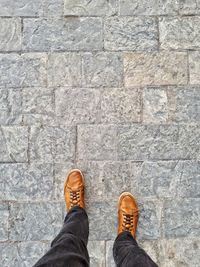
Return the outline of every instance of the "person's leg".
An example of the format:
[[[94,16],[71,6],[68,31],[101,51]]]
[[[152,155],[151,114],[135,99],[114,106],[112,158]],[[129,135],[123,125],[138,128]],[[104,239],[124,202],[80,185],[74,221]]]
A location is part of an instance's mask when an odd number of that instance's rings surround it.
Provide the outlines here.
[[[114,243],[113,250],[113,254],[115,262],[117,267],[158,267],[151,259],[144,250],[139,247],[135,239],[136,235],[136,231],[138,222],[139,212],[137,203],[132,194],[126,192],[121,195],[119,199],[118,212],[118,235]]]
[[[89,227],[88,218],[85,210],[84,197],[84,179],[82,173],[78,170],[72,170],[68,176],[65,185],[65,189],[64,189],[66,205],[69,211],[65,218],[63,227],[59,234],[53,241],[51,245],[51,249],[33,266],[35,267],[89,267],[89,257],[87,249],[87,245],[89,232]]]

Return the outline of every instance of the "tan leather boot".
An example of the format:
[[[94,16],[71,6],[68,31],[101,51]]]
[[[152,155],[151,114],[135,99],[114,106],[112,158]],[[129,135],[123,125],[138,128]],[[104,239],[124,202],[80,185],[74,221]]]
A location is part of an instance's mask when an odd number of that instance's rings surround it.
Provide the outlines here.
[[[79,169],[72,169],[67,176],[64,186],[64,193],[67,210],[68,210],[75,206],[79,206],[83,208],[85,208],[84,193],[84,177],[82,173]]]
[[[118,209],[118,234],[122,233],[120,232],[128,231],[132,234],[135,239],[136,237],[136,232],[139,214],[138,206],[136,201],[131,193],[127,192],[125,192],[121,194],[119,198]]]

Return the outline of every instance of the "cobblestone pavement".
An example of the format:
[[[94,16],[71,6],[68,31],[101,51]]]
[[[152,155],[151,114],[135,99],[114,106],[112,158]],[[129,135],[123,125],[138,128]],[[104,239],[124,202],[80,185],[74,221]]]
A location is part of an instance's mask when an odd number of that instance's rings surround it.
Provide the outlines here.
[[[87,187],[87,209],[90,220],[90,238],[89,247],[92,267],[113,267],[112,250],[113,241],[116,237],[118,196],[124,190],[130,190],[138,199],[141,212],[138,234],[138,241],[161,267],[200,267],[200,83],[200,0],[66,0],[0,0],[0,182],[0,267],[30,267],[49,247],[50,242],[60,229],[65,211],[63,197],[63,183],[67,172],[73,167],[80,167],[85,174]]]

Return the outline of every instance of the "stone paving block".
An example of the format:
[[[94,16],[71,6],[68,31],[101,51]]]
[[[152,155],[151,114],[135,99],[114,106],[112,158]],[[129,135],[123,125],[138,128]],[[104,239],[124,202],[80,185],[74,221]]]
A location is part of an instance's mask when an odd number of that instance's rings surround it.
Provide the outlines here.
[[[31,126],[35,124],[48,125],[54,125],[55,123],[55,116],[54,111],[55,113],[54,100],[54,93],[52,89],[46,88],[26,88],[22,90],[22,105],[23,121],[25,125],[29,125]]]
[[[44,17],[50,17],[50,18],[54,17],[58,18],[59,17],[63,17],[63,13],[64,5],[63,0],[46,0],[46,2],[45,0],[43,4],[44,12]]]
[[[108,0],[110,1],[103,0],[99,0],[98,2],[94,0],[89,1],[85,0],[64,0],[64,15],[67,16],[105,16],[116,15],[117,13],[117,1],[115,0]]]
[[[9,213],[8,204],[6,203],[0,203],[0,241],[7,241],[8,239],[8,225]]]
[[[143,122],[148,123],[166,123],[168,120],[169,115],[168,104],[168,96],[167,91],[164,87],[163,89],[159,88],[145,88],[143,91]]]
[[[164,49],[174,49],[178,50],[191,49],[199,49],[200,47],[200,18],[198,17],[164,17],[159,19],[160,38],[161,48]]]
[[[17,260],[18,253],[17,244],[15,243],[0,243],[0,266],[3,267],[14,267],[19,266],[18,263],[18,258]]]
[[[140,197],[156,197],[160,198],[167,197],[200,197],[200,181],[199,170],[200,166],[199,162],[191,161],[159,161],[155,162],[144,162],[139,164],[132,161],[132,170],[134,178],[131,181],[132,185],[131,187],[134,193]]]
[[[30,164],[32,165],[26,164],[0,164],[0,178],[1,182],[0,195],[0,199],[7,200],[29,200],[42,199],[46,200],[51,198],[53,189],[53,166],[49,164]]]
[[[200,245],[200,239],[194,238],[196,239],[191,239],[185,238],[183,239],[175,239],[163,240],[161,241],[162,257],[161,266],[164,267],[185,266],[196,267],[199,265],[200,259],[199,249]]]
[[[125,53],[124,58],[124,64],[125,86],[128,87],[146,85],[164,85],[183,84],[187,84],[187,58],[186,53],[182,52],[175,52],[164,51],[156,53]]]
[[[189,80],[190,84],[200,84],[200,78],[199,74],[200,68],[200,52],[198,51],[190,51],[189,54],[189,74],[190,72],[189,76],[190,78]]]
[[[3,126],[1,127],[0,128],[0,144],[1,142],[0,151],[0,162],[27,162],[28,160],[27,152],[28,148],[28,131],[27,127],[15,126]]]
[[[140,201],[140,199],[138,199],[138,203],[140,212],[140,219],[138,223],[137,234],[137,239],[142,240],[156,240],[160,238],[161,236],[161,221],[162,209],[162,205],[160,202],[154,201],[147,201],[149,200],[144,201]]]
[[[200,1],[198,0],[180,0],[179,13],[183,15],[191,15],[200,14]]]
[[[22,122],[21,107],[22,103],[21,96],[21,91],[16,89],[17,90],[7,89],[0,89],[0,124],[3,125],[19,124]]]
[[[129,123],[136,122],[140,122],[141,118],[141,93],[142,93],[140,89],[123,89],[119,88],[107,89],[106,87],[106,89],[102,91],[101,104],[102,115],[101,122],[110,123],[121,123],[125,122]]]
[[[112,160],[116,159],[116,130],[115,126],[111,125],[85,125],[81,126],[82,125],[78,126],[78,136],[77,145],[78,151],[78,158],[79,160],[83,159],[90,160]]]
[[[0,18],[0,51],[17,51],[21,49],[21,19],[19,18]],[[1,7],[1,3],[0,5]]]
[[[63,221],[63,208],[62,203],[46,202],[38,202],[34,203],[24,202],[22,203],[11,203],[10,208],[10,228],[9,239],[13,241],[28,241],[47,240],[52,241],[59,232],[61,228]]]
[[[6,1],[8,0],[0,0],[0,16],[38,16],[42,14],[43,10],[43,0],[37,0],[31,1],[33,0],[19,0],[21,1],[12,0]]]
[[[83,56],[83,85],[87,87],[118,87],[122,85],[123,79],[123,67],[122,58],[120,54],[118,53],[98,52],[100,53],[85,53]]]
[[[113,50],[117,51],[122,50],[131,50],[135,51],[154,50],[158,49],[158,32],[156,20],[155,18],[141,17],[110,17],[105,20],[104,29],[104,40],[105,46],[104,44],[106,50]]]
[[[120,0],[120,15],[145,15],[149,16],[150,15],[175,15],[178,13],[179,5],[179,0],[171,1],[173,0],[142,0],[138,1],[132,0]]]
[[[107,241],[106,244],[106,267],[116,267],[113,256],[113,249],[114,241],[110,240],[111,241]]]
[[[130,126],[126,125],[118,127],[117,134],[118,159],[123,160],[128,159],[133,160],[143,160],[152,159],[156,160],[161,159],[199,159],[199,140],[200,130],[198,125],[177,125],[134,125]]]
[[[48,162],[46,163],[55,162],[60,162],[72,160],[74,158],[75,150],[75,143],[76,137],[75,128],[69,127],[32,127],[30,135],[30,157],[32,161],[41,162]]]
[[[21,54],[21,55],[13,53],[14,54],[0,54],[0,69],[1,73],[0,80],[0,87],[11,87],[15,88],[18,87],[22,87],[45,86],[46,82],[46,55],[41,53],[37,53]]]
[[[97,50],[102,49],[102,32],[101,34],[102,26],[101,19],[97,18],[84,18],[72,17],[74,18],[56,19],[24,19],[23,38],[23,49],[30,51],[43,51],[76,50]]]
[[[101,104],[100,102],[101,98],[100,91],[95,89],[71,88],[58,88],[55,93],[56,111],[57,119],[58,123],[62,123],[66,125],[74,125],[82,123],[96,123],[100,120],[99,115],[100,117],[100,108]]]
[[[90,259],[90,266],[95,267],[105,267],[105,261],[104,257],[105,251],[105,242],[103,241],[89,241],[88,244],[88,248]]]
[[[200,198],[196,199],[191,199],[184,198],[180,199],[166,200],[164,206],[164,210],[163,214],[164,218],[164,233],[165,237],[169,238],[180,237],[196,237],[200,236]]]
[[[93,241],[106,240],[114,239],[116,237],[117,233],[117,198],[116,201],[99,201],[95,202],[93,201],[89,201],[89,206],[88,204],[87,210],[89,218],[90,228],[90,232],[89,239]]]
[[[53,87],[58,86],[80,86],[81,84],[81,57],[79,54],[75,53],[51,53],[53,54],[49,54],[48,61],[48,82],[49,86]]]
[[[111,200],[116,198],[124,191],[130,190],[132,177],[131,168],[129,162],[107,161],[92,161],[86,162],[78,162],[78,167],[82,170],[85,177],[86,189],[86,196],[89,200],[93,199],[100,201],[103,199],[107,200]]]

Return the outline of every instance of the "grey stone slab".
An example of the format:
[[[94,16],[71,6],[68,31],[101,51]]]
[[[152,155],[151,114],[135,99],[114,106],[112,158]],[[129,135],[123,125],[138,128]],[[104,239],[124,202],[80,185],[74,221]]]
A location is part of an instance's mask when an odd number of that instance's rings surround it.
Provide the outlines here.
[[[154,201],[148,200],[142,201],[141,202],[139,198],[138,202],[139,210],[140,210],[140,214],[137,231],[137,239],[142,240],[156,240],[160,238],[161,236],[161,224],[162,208],[162,204],[158,201]]]
[[[42,199],[46,200],[52,198],[53,188],[53,166],[49,164],[1,164],[0,167],[0,178],[1,182],[0,195],[0,199],[7,200],[29,200]]]
[[[35,124],[46,125],[54,125],[55,123],[55,113],[54,93],[52,89],[46,88],[26,88],[22,90],[22,105],[23,121],[25,125],[29,125],[31,126]]]
[[[9,125],[20,124],[22,121],[21,109],[22,101],[21,92],[20,90],[4,89],[0,89],[0,124],[3,125]]]
[[[93,201],[89,201],[89,203],[87,209],[88,214],[89,218],[90,228],[90,232],[89,239],[93,241],[106,240],[115,239],[117,235],[117,198],[116,201],[96,201],[98,202]]]
[[[157,23],[155,18],[131,17],[110,17],[105,20],[104,25],[104,46],[106,50],[112,50],[116,51],[123,50],[141,51],[148,50],[157,50],[158,46],[158,32]]]
[[[97,17],[104,16],[112,16],[117,14],[118,12],[118,2],[115,0],[108,0],[110,1],[103,0],[99,0],[98,2],[93,0],[89,1],[85,0],[82,1],[78,0],[73,1],[71,0],[64,0],[64,15],[67,16],[83,16],[94,17],[99,16]]]
[[[200,130],[198,125],[179,125],[175,124],[171,125],[154,125],[134,125],[130,126],[126,125],[118,127],[117,140],[118,154],[118,158],[122,160],[126,159],[139,160],[143,160],[152,159],[156,160],[161,159],[199,159],[199,140]]]
[[[85,53],[83,56],[83,85],[87,87],[117,87],[122,85],[123,81],[123,69],[122,56],[118,53],[98,52],[100,53]]]
[[[61,228],[63,221],[63,208],[62,203],[46,202],[38,202],[34,203],[26,202],[21,203],[12,203],[10,206],[10,228],[9,239],[15,241],[30,241],[47,240],[51,241],[59,232]]]
[[[200,1],[198,0],[180,0],[180,4],[179,9],[180,14],[185,15],[191,15],[200,14]]]
[[[64,184],[67,176],[69,172],[73,168],[77,168],[73,162],[65,162],[63,163],[56,163],[54,166],[54,198],[57,200],[63,200],[64,198]]]
[[[179,7],[179,0],[171,1],[173,0],[143,0],[139,1],[129,0],[120,0],[120,15],[175,15],[178,13]]]
[[[9,229],[8,225],[9,213],[8,204],[6,203],[0,203],[0,241],[7,241],[8,239],[8,227]]]
[[[106,89],[102,91],[101,104],[101,109],[102,113],[101,122],[106,123],[125,123],[140,122],[141,118],[141,95],[142,93],[140,89],[126,89],[116,88],[110,89],[104,88]]]
[[[110,1],[103,0],[99,0],[98,2],[94,0],[89,1],[85,0],[65,0],[64,3],[64,15],[67,16],[105,16],[116,15],[117,13],[117,1],[115,0],[108,0]]]
[[[48,51],[71,50],[97,50],[102,49],[102,30],[101,19],[97,18],[84,18],[72,17],[74,18],[54,19],[24,19],[23,38],[23,49],[30,51]]]
[[[190,72],[189,77],[190,79],[189,80],[190,84],[200,84],[200,78],[199,74],[200,68],[200,52],[198,51],[190,51],[189,54],[189,74]]]
[[[81,86],[81,56],[77,53],[51,53],[53,54],[49,54],[48,61],[48,82],[49,86],[53,87],[56,86]]]
[[[19,18],[0,18],[0,51],[17,51],[21,49],[21,19]]]
[[[116,130],[115,126],[111,125],[85,125],[81,126],[82,125],[78,126],[78,137],[77,146],[78,158],[79,160],[83,159],[92,160],[112,160],[116,159]]]
[[[160,18],[159,22],[160,38],[161,48],[164,49],[173,49],[177,50],[192,49],[199,49],[200,45],[200,18],[198,17],[166,17],[162,17],[164,18]]]
[[[0,162],[26,162],[28,161],[28,157],[27,153],[28,149],[28,131],[27,127],[19,126],[4,126],[0,127],[0,144],[1,142],[0,151]]]
[[[129,162],[107,161],[91,161],[87,162],[78,162],[78,167],[82,170],[85,177],[86,191],[86,195],[87,199],[92,200],[90,199],[101,201],[102,199],[106,200],[110,200],[114,199],[120,195],[124,191],[130,190],[132,177],[131,168]]]
[[[0,263],[1,267],[19,267],[18,263],[18,259],[17,258],[18,252],[16,243],[0,243]]]
[[[200,235],[200,198],[196,199],[191,199],[184,198],[180,199],[176,199],[165,201],[163,216],[164,216],[164,233],[165,237],[169,238],[172,237],[172,238],[177,237],[199,237]]]
[[[21,54],[21,55],[13,53],[14,54],[0,54],[0,70],[1,74],[0,79],[0,87],[23,87],[42,86],[46,86],[46,55],[41,53],[37,53]]]
[[[73,160],[75,155],[75,143],[76,137],[75,128],[71,127],[32,127],[30,135],[30,157],[32,161],[39,162],[61,162],[66,161]]]
[[[43,4],[44,12],[44,17],[52,17],[50,18],[54,17],[58,18],[59,17],[63,17],[64,4],[63,0],[46,0],[46,2],[45,0]]]
[[[200,183],[199,170],[200,166],[199,162],[191,161],[159,161],[155,162],[144,162],[139,164],[132,161],[132,170],[134,178],[130,180],[132,184],[131,188],[135,194],[141,197],[155,197],[159,198],[170,197],[196,197],[200,197]]]
[[[89,241],[88,244],[88,248],[90,259],[90,266],[95,267],[105,267],[105,261],[104,257],[105,249],[105,242],[103,241]]]
[[[58,123],[62,123],[66,125],[74,125],[82,123],[94,123],[99,121],[101,103],[100,102],[101,98],[100,91],[95,89],[71,88],[58,88],[55,93],[56,109],[56,114]]]
[[[164,267],[185,266],[196,267],[199,265],[200,259],[199,246],[200,248],[200,239],[198,238],[191,239],[187,238],[183,238],[185,239],[176,239],[162,240],[160,245],[162,252],[161,266]]]
[[[148,123],[164,123],[168,122],[169,114],[168,97],[167,90],[164,88],[144,88],[143,93],[143,122]]]
[[[110,240],[111,241],[107,241],[106,244],[106,267],[116,267],[115,262],[113,256],[113,249],[114,241]]]
[[[176,52],[163,51],[156,53],[125,53],[124,58],[124,71],[125,79],[124,77],[126,87],[138,86],[149,85],[166,85],[183,84],[187,84],[187,58],[186,53],[182,52]]]
[[[38,16],[42,14],[43,10],[43,0],[37,0],[33,1],[29,0],[19,0],[21,1],[12,0],[6,1],[8,0],[1,0],[0,3],[0,16]]]

